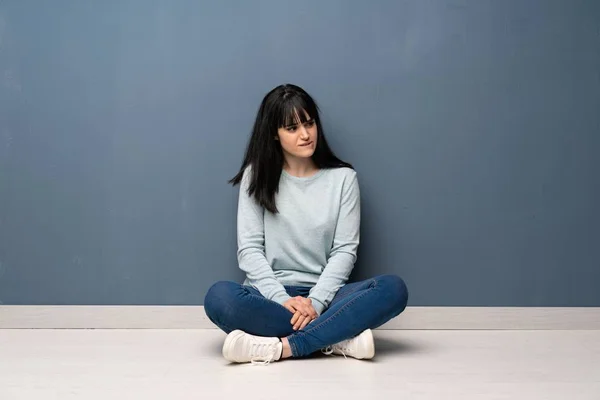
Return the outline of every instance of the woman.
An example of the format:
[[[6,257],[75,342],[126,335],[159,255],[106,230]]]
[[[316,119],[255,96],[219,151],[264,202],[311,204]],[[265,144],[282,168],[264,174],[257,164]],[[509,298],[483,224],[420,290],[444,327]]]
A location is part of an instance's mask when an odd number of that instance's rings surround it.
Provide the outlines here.
[[[406,307],[408,292],[402,279],[393,275],[383,275],[361,282],[347,283],[357,256],[360,222],[360,196],[357,175],[351,165],[337,158],[327,144],[315,101],[300,86],[283,85],[274,89],[265,96],[259,109],[249,144],[240,171],[229,183],[240,184],[237,221],[238,263],[247,276],[243,285],[233,282],[218,282],[209,289],[205,299],[205,311],[210,320],[228,334],[223,347],[223,357],[232,362],[268,363],[291,357],[305,357],[321,349],[327,354],[341,354],[359,359],[371,359],[375,354],[372,330],[401,313]]]

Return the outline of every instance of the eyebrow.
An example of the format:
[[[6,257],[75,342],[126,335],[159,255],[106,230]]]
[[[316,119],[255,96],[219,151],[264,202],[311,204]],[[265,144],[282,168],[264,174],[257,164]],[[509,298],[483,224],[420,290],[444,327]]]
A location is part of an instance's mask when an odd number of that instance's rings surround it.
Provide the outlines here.
[[[296,127],[300,124],[296,123],[294,124],[288,125],[283,128],[289,129],[290,128]],[[314,118],[311,118],[307,120],[303,123],[309,123],[314,121]]]

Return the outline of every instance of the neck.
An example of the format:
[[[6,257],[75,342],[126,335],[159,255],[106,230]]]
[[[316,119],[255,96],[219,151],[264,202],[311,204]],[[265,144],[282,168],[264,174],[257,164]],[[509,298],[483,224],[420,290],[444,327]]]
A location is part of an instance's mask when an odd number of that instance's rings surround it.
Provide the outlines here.
[[[301,159],[285,159],[283,169],[291,175],[299,177],[305,177],[310,176],[317,172],[318,168],[314,162],[311,158],[305,158]]]

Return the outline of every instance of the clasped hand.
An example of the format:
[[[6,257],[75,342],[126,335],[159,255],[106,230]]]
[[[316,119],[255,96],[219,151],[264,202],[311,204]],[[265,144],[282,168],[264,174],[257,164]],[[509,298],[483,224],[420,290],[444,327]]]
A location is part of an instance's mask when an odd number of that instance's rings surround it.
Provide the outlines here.
[[[318,317],[318,314],[314,308],[311,299],[300,296],[296,296],[286,301],[283,305],[284,307],[294,314],[290,322],[293,326],[293,330],[298,330],[302,329],[309,323]]]

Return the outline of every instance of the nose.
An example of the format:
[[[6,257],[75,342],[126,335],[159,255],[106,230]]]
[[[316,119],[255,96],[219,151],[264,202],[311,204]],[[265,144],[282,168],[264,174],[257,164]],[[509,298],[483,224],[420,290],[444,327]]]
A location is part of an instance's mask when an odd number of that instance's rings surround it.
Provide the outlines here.
[[[309,137],[308,131],[305,126],[301,126],[300,130],[301,138],[304,139],[308,139]]]

